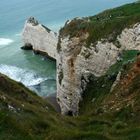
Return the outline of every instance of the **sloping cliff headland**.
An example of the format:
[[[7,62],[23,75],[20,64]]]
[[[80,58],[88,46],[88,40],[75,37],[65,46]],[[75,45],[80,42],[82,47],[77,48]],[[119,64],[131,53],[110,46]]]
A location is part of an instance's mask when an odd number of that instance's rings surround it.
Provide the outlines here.
[[[53,32],[48,28],[43,25],[39,24],[37,20],[33,17],[30,17],[26,22],[24,27],[23,36],[23,42],[25,43],[23,47],[23,49],[25,49],[29,50],[33,49],[35,53],[39,54],[40,53],[46,55],[51,58],[56,59],[57,54],[56,52],[56,48],[58,41],[58,37],[57,33]]]
[[[55,33],[49,32],[45,28],[39,24],[35,24],[37,21],[34,19],[31,20],[31,18],[26,22],[25,27],[23,33],[23,38],[25,45],[30,43],[32,47],[33,45],[33,50],[38,50],[42,52],[46,52],[49,56],[55,58],[57,62],[57,100],[60,105],[62,114],[78,115],[79,109],[79,103],[82,99],[82,95],[85,89],[91,75],[92,76],[99,77],[104,75],[110,67],[118,61],[121,61],[121,56],[123,51],[128,50],[140,50],[140,28],[139,3],[134,3],[129,5],[123,6],[112,10],[108,10],[96,16],[79,19],[79,18],[74,19],[71,21],[67,21],[64,27],[60,30],[59,39]]]

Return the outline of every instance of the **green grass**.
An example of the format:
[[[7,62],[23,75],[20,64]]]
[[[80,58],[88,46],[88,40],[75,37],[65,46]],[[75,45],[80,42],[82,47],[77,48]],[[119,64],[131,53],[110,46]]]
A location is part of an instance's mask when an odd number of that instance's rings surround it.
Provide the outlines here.
[[[111,67],[110,68],[104,76],[98,78],[96,77],[90,77],[90,82],[89,82],[85,91],[83,94],[83,100],[80,104],[80,111],[81,115],[85,117],[90,118],[90,122],[86,121],[84,128],[86,130],[93,130],[107,134],[107,138],[113,140],[139,140],[140,136],[140,122],[139,124],[140,112],[138,111],[140,108],[140,98],[139,96],[140,90],[139,86],[140,82],[140,75],[137,75],[136,77],[127,88],[129,92],[125,95],[135,95],[134,102],[134,106],[127,106],[125,102],[124,101],[127,97],[128,96],[123,97],[123,95],[121,98],[121,94],[122,88],[118,85],[113,93],[110,93],[110,89],[114,81],[117,74],[120,70],[124,70],[123,71],[124,76],[127,75],[133,64],[136,60],[136,56],[139,51],[135,51],[131,50],[133,51],[124,51],[122,55],[122,61],[120,61],[115,64]],[[109,109],[104,109],[102,104],[110,102],[113,98],[114,101],[116,94],[120,96],[119,97],[116,101],[116,105],[119,101],[121,105],[122,103],[122,109],[118,111],[114,110],[113,112],[110,112]]]
[[[62,37],[67,36],[69,35],[71,38],[77,36],[78,37],[82,35],[83,33],[88,32],[89,34],[89,36],[87,40],[86,39],[87,47],[90,46],[91,43],[95,44],[98,40],[105,39],[106,39],[111,42],[116,42],[117,40],[117,36],[120,35],[123,29],[126,28],[130,27],[139,22],[140,22],[140,3],[138,2],[130,4],[129,4],[113,9],[107,10],[95,16],[85,18],[81,19],[73,19],[70,23],[65,25],[65,27],[60,30],[60,33]]]
[[[117,75],[121,69],[123,69],[130,63],[134,62],[136,58],[137,54],[140,51],[134,50],[129,50],[131,51],[126,51],[122,52],[121,57],[121,61],[118,61],[116,64],[112,65],[104,76],[98,78],[93,76],[90,77],[90,82],[89,82],[85,91],[83,95],[84,102],[83,100],[80,104],[81,105],[80,110],[82,114],[84,113],[85,115],[85,112],[89,114],[90,113],[96,111],[99,113],[103,111],[101,110],[103,109],[97,107],[99,106],[99,105],[102,101],[109,93],[112,85],[115,80]],[[97,111],[97,108],[99,109]]]
[[[107,74],[111,74],[114,73],[114,74],[118,73],[121,69],[122,68],[123,68],[129,63],[131,63],[135,61],[136,57],[139,52],[140,51],[134,50],[125,50],[127,51],[123,51],[120,57],[121,57],[121,60],[119,61],[115,64],[111,66],[107,73]]]

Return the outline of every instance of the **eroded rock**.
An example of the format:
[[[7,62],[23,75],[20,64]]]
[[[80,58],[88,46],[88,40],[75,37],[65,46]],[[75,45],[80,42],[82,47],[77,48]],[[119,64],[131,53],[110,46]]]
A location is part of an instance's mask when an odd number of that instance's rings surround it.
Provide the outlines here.
[[[79,107],[79,103],[82,99],[82,93],[85,88],[88,81],[88,76],[93,75],[97,77],[104,75],[111,65],[115,64],[119,60],[120,62],[120,55],[123,50],[140,50],[140,24],[136,24],[131,28],[123,30],[121,34],[117,37],[117,41],[120,47],[112,42],[108,42],[107,40],[102,39],[95,44],[91,44],[88,48],[85,41],[88,37],[88,33],[84,32],[84,33],[77,37],[73,37],[65,36],[60,34],[59,40],[57,34],[49,30],[46,30],[46,28],[40,24],[34,19],[31,18],[30,20],[27,20],[23,31],[23,39],[24,43],[32,45],[33,50],[47,53],[51,57],[57,59],[57,101],[61,108],[61,113],[65,115],[75,116],[78,115]],[[84,76],[84,81],[83,79]]]
[[[38,22],[34,17],[30,17],[26,22],[24,27],[22,35],[23,37],[24,46],[22,48],[27,50],[28,49],[32,49],[36,52],[43,52],[50,57],[56,59],[57,53],[56,49],[57,47],[58,40],[58,36],[57,34]]]

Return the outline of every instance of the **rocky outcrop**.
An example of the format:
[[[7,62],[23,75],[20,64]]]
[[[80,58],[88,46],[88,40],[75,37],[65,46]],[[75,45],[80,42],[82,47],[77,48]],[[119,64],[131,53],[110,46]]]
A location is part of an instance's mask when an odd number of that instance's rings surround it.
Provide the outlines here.
[[[140,98],[136,96],[140,93],[139,87],[140,75],[140,56],[138,53],[137,58],[135,61],[128,64],[126,65],[127,69],[123,69],[122,74],[120,71],[119,73],[115,82],[114,81],[114,86],[112,90],[112,93],[108,96],[106,98],[102,103],[103,106],[102,107],[105,112],[109,112],[120,111],[124,106],[126,107],[130,107],[134,108],[133,110],[133,114],[139,107],[137,99]],[[131,112],[130,114],[132,114]]]
[[[115,81],[112,86],[110,92],[112,92],[116,86],[120,81],[121,77],[121,71],[120,71],[117,76]]]
[[[136,50],[140,50],[140,24],[138,23],[139,24],[135,24],[133,28],[129,28],[129,29],[127,28],[122,31],[122,33],[118,38],[118,39],[120,43],[122,48],[129,50],[133,50],[131,49]]]
[[[120,60],[120,55],[123,50],[131,50],[135,49],[136,50],[140,50],[140,24],[136,24],[133,28],[123,30],[121,35],[118,36],[117,39],[121,47],[120,48],[111,42],[111,43],[106,40],[102,39],[102,41],[98,41],[96,45],[91,44],[89,47],[86,47],[86,42],[83,41],[88,37],[88,33],[85,33],[79,37],[74,37],[70,38],[69,36],[64,37],[60,39],[61,44],[59,48],[59,53],[57,61],[57,96],[58,104],[59,102],[61,108],[62,114],[74,115],[78,115],[78,110],[79,110],[78,106],[81,99],[82,101],[81,95],[85,88],[88,81],[88,76],[93,75],[97,77],[104,75],[110,66]]]
[[[50,57],[56,59],[56,54],[57,56],[56,50],[58,39],[58,35],[54,32],[49,29],[43,25],[40,24],[34,17],[30,17],[26,22],[24,27],[22,35],[23,37],[24,47],[21,48],[26,49],[32,49],[36,52],[40,52],[44,53]]]
[[[88,32],[84,32],[79,36],[71,37],[67,35],[62,35],[60,32],[59,41],[58,40],[58,35],[53,32],[44,26],[38,23],[38,21],[33,18],[29,18],[26,22],[23,32],[23,40],[27,49],[31,48],[36,51],[46,52],[50,57],[57,59],[57,100],[59,104],[61,109],[61,113],[65,115],[78,115],[79,103],[82,99],[82,94],[85,88],[88,81],[89,76],[92,75],[99,77],[105,74],[109,67],[118,61],[120,61],[121,52],[124,50],[140,50],[140,24],[136,24],[132,27],[128,29],[124,29],[121,34],[117,38],[117,44],[119,44],[119,48],[116,43],[110,42],[106,39],[102,39],[91,45],[87,47],[86,42],[89,35]]]

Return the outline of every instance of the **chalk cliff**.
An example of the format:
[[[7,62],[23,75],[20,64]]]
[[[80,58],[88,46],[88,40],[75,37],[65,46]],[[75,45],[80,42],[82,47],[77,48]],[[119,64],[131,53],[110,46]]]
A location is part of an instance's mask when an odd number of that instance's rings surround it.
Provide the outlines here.
[[[63,38],[61,38],[61,48],[59,52],[59,56],[57,60],[57,92],[58,104],[59,102],[61,108],[62,114],[66,114],[77,115],[78,113],[79,108],[78,103],[79,105],[80,100],[82,100],[81,95],[85,88],[88,81],[88,76],[93,75],[97,77],[104,75],[111,65],[115,64],[118,61],[120,61],[121,54],[123,50],[140,50],[140,24],[136,24],[132,27],[134,28],[124,29],[120,35],[118,35],[117,39],[121,47],[119,49],[112,41],[111,43],[107,41],[98,41],[96,45],[92,45],[87,48],[85,42],[81,44],[82,40],[82,39],[86,40],[88,36],[88,34],[84,34],[84,36],[70,38],[67,36]]]
[[[48,28],[43,25],[40,24],[34,17],[30,17],[26,22],[24,27],[22,35],[23,35],[23,41],[25,46],[22,48],[27,48],[25,49],[31,48],[36,52],[40,52],[45,53],[50,57],[56,59],[56,55],[57,55],[56,50],[58,39],[58,37],[57,33],[56,33],[52,31]]]
[[[51,57],[57,59],[57,100],[61,108],[61,112],[65,115],[69,115],[73,116],[78,115],[79,107],[79,103],[82,99],[82,94],[84,91],[91,75],[94,75],[95,77],[99,77],[105,74],[111,65],[115,64],[117,61],[121,61],[121,53],[125,50],[140,50],[140,21],[136,18],[132,19],[130,16],[126,18],[129,22],[127,23],[123,23],[127,21],[124,18],[124,13],[119,8],[119,13],[112,15],[108,11],[91,18],[75,19],[70,22],[66,23],[64,28],[60,30],[59,36],[53,32],[49,30],[40,24],[33,18],[27,19],[23,32],[23,39],[25,46],[32,45],[33,49],[38,51],[45,52]],[[109,21],[112,26],[108,27]],[[91,23],[96,26],[92,27]],[[118,27],[119,23],[122,26]],[[132,6],[137,6],[136,4]],[[100,24],[100,26],[97,25]]]

